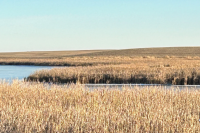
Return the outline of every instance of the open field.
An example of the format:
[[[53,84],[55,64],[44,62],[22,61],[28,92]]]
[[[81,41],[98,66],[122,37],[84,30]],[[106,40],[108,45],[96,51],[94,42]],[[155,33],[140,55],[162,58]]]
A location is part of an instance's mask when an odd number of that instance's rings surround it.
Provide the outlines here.
[[[80,61],[94,63],[97,62],[100,64],[95,66],[77,67],[72,67],[56,68],[49,70],[44,70],[38,71],[29,76],[28,80],[34,81],[38,81],[42,82],[45,81],[49,82],[68,83],[72,82],[75,83],[77,82],[82,83],[118,83],[116,84],[125,83],[132,83],[155,84],[165,84],[184,85],[188,84],[191,85],[200,84],[200,57],[186,57],[182,58],[174,57],[164,57],[162,58],[150,57],[107,57],[91,58],[87,57],[89,58],[84,58]],[[112,65],[104,65],[109,62]],[[79,60],[76,57],[75,61]]]
[[[12,60],[12,58],[20,60],[18,59],[40,59],[55,58],[59,58],[71,56],[76,55],[82,55],[95,52],[100,52],[105,51],[107,50],[78,50],[74,51],[41,51],[19,52],[12,52],[0,53],[0,58],[3,59],[7,59],[11,58]]]
[[[180,57],[187,56],[200,56],[200,47],[163,47],[159,48],[147,48],[129,49],[116,50],[104,51],[100,52],[96,53],[97,52],[85,54],[84,55],[85,56],[135,56],[153,56],[157,57],[174,56]],[[83,56],[83,55],[77,55],[78,56]]]
[[[200,57],[200,47],[175,47],[173,48],[142,48],[138,49],[116,50],[94,50],[72,51],[52,51],[30,52],[26,52],[4,53],[0,53],[0,64],[7,65],[49,65],[70,66],[83,66],[92,65],[103,64],[103,62],[99,63],[96,61],[99,58],[106,57],[110,58],[110,62],[105,60],[103,61],[108,64],[115,63],[114,61],[111,61],[113,57],[150,57],[165,57],[170,56],[170,57],[174,56],[179,57]],[[125,62],[124,60],[122,63]]]
[[[89,91],[81,85],[72,85],[65,89],[60,89],[59,86],[52,86],[50,90],[46,89],[43,84],[37,83],[33,83],[32,85],[28,85],[22,82],[14,81],[14,83],[10,85],[6,83],[0,83],[0,132],[65,132],[137,132],[200,132],[199,120],[200,112],[200,90],[168,90],[161,88],[148,87],[141,89],[136,88],[132,89],[127,89],[125,88],[121,91],[117,89],[109,90],[103,89]]]
[[[118,56],[115,60],[112,59],[116,57],[106,57],[108,58],[102,57],[90,57],[83,56],[79,57],[71,57],[55,58],[49,59],[51,58],[45,59],[0,59],[0,64],[3,65],[29,65],[46,66],[94,66],[99,65],[116,64],[121,64],[126,63],[126,62],[122,60],[124,59],[118,60]],[[128,61],[127,63],[129,63]]]

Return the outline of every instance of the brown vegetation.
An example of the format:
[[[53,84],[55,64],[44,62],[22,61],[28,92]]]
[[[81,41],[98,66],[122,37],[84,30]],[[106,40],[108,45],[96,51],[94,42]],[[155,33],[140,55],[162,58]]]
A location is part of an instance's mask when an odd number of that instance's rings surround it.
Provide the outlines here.
[[[200,56],[200,47],[161,47],[159,48],[144,48],[130,49],[116,50],[104,51],[96,53],[90,53],[82,55],[76,55],[79,56],[131,56],[135,57],[140,56],[149,56],[164,57],[169,55],[172,56],[182,57],[185,56]]]
[[[47,71],[41,71],[31,75],[28,78],[28,80],[49,81],[54,82],[67,83],[71,82],[90,83],[147,83],[151,84],[155,83],[162,84],[200,84],[200,52],[200,47],[175,47],[173,48],[152,48],[136,49],[120,50],[88,51],[71,51],[37,52],[15,53],[8,53],[0,54],[0,64],[7,65],[29,65],[52,66],[86,66],[84,67],[70,68],[55,69]]]
[[[163,88],[145,87],[142,89],[135,88],[131,89],[123,89],[122,91],[115,89],[109,90],[103,89],[89,91],[81,85],[72,85],[62,89],[58,86],[52,86],[50,90],[46,89],[42,84],[35,83],[37,84],[28,85],[22,82],[15,82],[10,85],[6,83],[0,83],[0,132],[80,132],[155,132],[200,132],[199,122],[200,106],[200,90],[167,90]]]
[[[98,63],[98,61],[94,62],[92,58],[99,58],[106,57],[104,58],[111,57],[131,57],[129,58],[138,57],[147,57],[145,58],[152,57],[170,57],[174,56],[179,57],[199,57],[200,55],[200,47],[173,47],[171,48],[143,48],[137,49],[115,50],[91,50],[69,51],[46,51],[26,52],[4,53],[0,53],[0,64],[3,65],[42,65],[69,66],[87,66],[101,64],[102,62]],[[110,61],[108,61],[104,60],[104,63],[113,63],[118,60]],[[85,62],[81,61],[85,59],[89,58],[89,60],[85,60]]]
[[[167,56],[162,58],[159,58],[147,56],[148,57],[100,57],[98,58],[86,57],[81,60],[83,62],[97,63],[102,65],[82,67],[75,67],[55,68],[50,70],[46,70],[38,71],[29,76],[27,80],[35,81],[39,81],[41,82],[45,81],[50,82],[67,83],[71,82],[76,83],[76,82],[83,83],[133,83],[156,84],[169,84],[184,85],[189,84],[191,85],[200,84],[200,62],[199,57],[188,57],[180,58]],[[109,62],[112,65],[104,65]],[[78,56],[75,60],[76,61],[78,60]]]
[[[22,52],[12,52],[0,53],[0,58],[3,59],[19,59],[17,60],[22,59],[42,59],[59,58],[72,56],[77,55],[82,55],[90,53],[93,53],[105,51],[107,50],[77,50],[75,51],[38,51]]]
[[[47,66],[91,66],[100,65],[115,64],[119,64],[126,63],[121,59],[122,60],[118,60],[118,56],[114,61],[112,58],[112,57],[105,58],[103,57],[87,57],[83,56],[83,57],[66,57],[61,58],[43,59],[5,59],[0,59],[0,64],[3,65],[30,65]],[[126,62],[127,63],[129,63],[130,62]]]

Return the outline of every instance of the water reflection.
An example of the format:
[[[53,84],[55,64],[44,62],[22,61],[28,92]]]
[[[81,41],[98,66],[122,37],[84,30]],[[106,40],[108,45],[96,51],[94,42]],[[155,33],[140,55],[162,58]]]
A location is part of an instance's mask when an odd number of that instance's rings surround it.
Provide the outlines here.
[[[169,85],[153,84],[85,84],[85,87],[90,89],[91,90],[101,88],[114,89],[118,89],[122,90],[124,88],[131,89],[136,88],[136,87],[140,89],[148,87],[151,88],[149,87],[153,88],[152,87],[167,89],[181,89],[179,90],[186,89],[200,89],[200,85]]]
[[[59,84],[55,85],[57,84],[48,83],[44,83],[44,85],[47,89],[56,88],[60,88],[64,89],[67,88],[71,88],[71,89],[79,87],[80,88],[87,89],[91,91],[93,90],[104,89],[110,89],[108,90],[117,89],[121,90],[126,89],[132,89],[139,88],[137,89],[150,88],[167,89],[176,89],[174,90],[179,89],[179,90],[188,89],[200,89],[200,85],[169,85],[147,84],[77,84],[79,85],[75,84]]]

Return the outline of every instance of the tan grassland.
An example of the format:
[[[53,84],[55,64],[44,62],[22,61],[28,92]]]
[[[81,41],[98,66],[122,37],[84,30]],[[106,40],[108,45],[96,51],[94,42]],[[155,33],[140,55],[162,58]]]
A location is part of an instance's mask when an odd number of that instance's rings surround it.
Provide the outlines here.
[[[200,47],[161,47],[157,48],[145,48],[129,49],[117,50],[113,50],[98,52],[99,53],[95,52],[86,54],[83,55],[86,56],[154,56],[158,57],[173,56],[181,57],[186,56],[200,56]]]
[[[15,65],[49,65],[70,66],[86,66],[90,65],[103,64],[102,62],[100,63],[96,62],[92,60],[87,60],[87,58],[89,58],[114,57],[163,57],[161,58],[168,56],[185,57],[189,56],[190,57],[200,57],[200,47],[169,47],[164,48],[144,48],[136,49],[114,50],[90,50],[68,51],[42,51],[24,52],[0,53],[0,64]],[[118,60],[110,61],[108,61],[104,60],[104,63],[108,64],[109,63],[114,63]],[[82,60],[83,58],[84,62]]]
[[[10,52],[0,53],[0,58],[5,59],[19,59],[17,60],[24,59],[38,59],[59,58],[71,56],[78,55],[82,55],[97,52],[108,51],[106,50],[79,50],[73,51],[74,50],[70,51],[38,51],[22,52]]]
[[[49,89],[45,89],[44,84],[36,83],[29,85],[23,82],[15,81],[11,85],[4,83],[0,83],[0,132],[26,133],[35,132],[94,132],[152,132],[188,132],[192,133],[196,132],[200,132],[199,120],[200,112],[200,90],[178,90],[151,87],[145,87],[141,89],[136,88],[130,89],[125,88],[121,91],[117,89],[108,90],[103,88],[98,90],[88,91],[83,85],[72,85],[65,88],[61,88],[58,86],[54,85]]]
[[[87,63],[93,65],[91,66],[68,67],[60,68],[56,68],[49,70],[44,70],[38,71],[29,76],[27,80],[43,81],[63,83],[75,82],[84,83],[132,83],[163,84],[170,84],[183,85],[190,84],[194,85],[200,84],[200,57],[190,57],[192,56],[181,57],[170,56],[160,57],[149,56],[141,57],[114,56],[105,57],[101,56],[97,57],[89,57],[83,56],[85,57],[75,57],[67,58],[68,62],[75,64],[80,64]]]

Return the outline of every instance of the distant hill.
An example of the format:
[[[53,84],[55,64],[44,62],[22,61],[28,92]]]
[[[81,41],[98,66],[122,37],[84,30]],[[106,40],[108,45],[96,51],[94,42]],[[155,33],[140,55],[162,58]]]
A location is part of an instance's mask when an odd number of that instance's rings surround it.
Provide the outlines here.
[[[155,56],[160,57],[169,55],[167,56],[200,56],[200,47],[164,47],[162,48],[144,48],[132,49],[114,50],[98,52],[84,54],[77,55],[80,56]]]
[[[75,51],[38,51],[22,52],[10,52],[0,53],[0,58],[58,58],[72,56],[81,54],[82,55],[95,52],[95,53],[97,52],[101,52],[104,50],[77,50]],[[105,49],[104,51],[106,51]]]
[[[0,58],[4,59],[7,58],[30,58],[60,58],[64,57],[83,56],[154,56],[158,57],[169,56],[200,56],[200,47],[164,47],[162,48],[142,48],[132,49],[114,50],[86,50],[68,51],[43,51],[25,52],[16,52],[4,53],[0,53]]]

